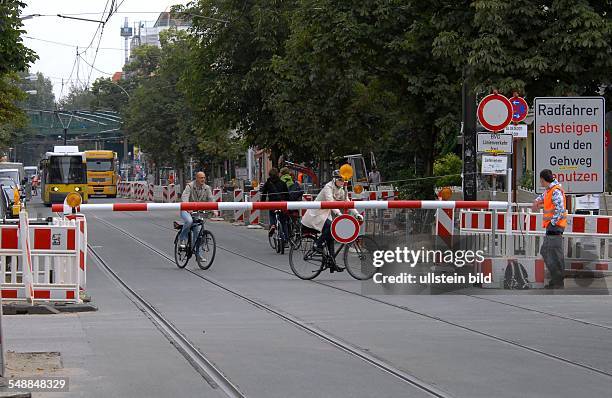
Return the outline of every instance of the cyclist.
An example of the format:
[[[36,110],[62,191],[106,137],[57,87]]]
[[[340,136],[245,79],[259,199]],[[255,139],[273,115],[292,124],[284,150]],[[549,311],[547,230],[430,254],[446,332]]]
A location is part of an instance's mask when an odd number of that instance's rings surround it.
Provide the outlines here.
[[[262,201],[286,201],[288,191],[287,186],[279,177],[279,169],[272,167],[269,172],[269,177],[262,187],[261,194]],[[275,210],[269,210],[270,222],[270,226],[269,235],[272,236],[276,227],[276,214]],[[280,222],[283,228],[282,235],[285,239],[287,235],[286,221],[282,213],[279,213],[280,217]]]
[[[200,171],[195,175],[195,180],[187,184],[181,196],[181,202],[208,202],[212,201],[212,192],[210,186],[206,184],[206,176],[204,172]],[[179,238],[179,248],[184,250],[186,247],[186,242],[188,238],[188,234],[193,223],[193,219],[190,212],[182,210],[180,214],[183,221],[184,221]],[[196,237],[200,230],[194,232]]]
[[[302,218],[302,224],[307,227],[322,232],[316,242],[315,250],[322,253],[323,251],[323,243],[326,242],[330,253],[334,253],[334,240],[331,234],[331,216],[332,212],[337,216],[342,214],[340,210],[336,209],[308,209]],[[335,170],[332,175],[332,180],[326,184],[317,196],[315,201],[346,201],[348,196],[344,184],[344,180],[341,176],[339,170]],[[353,209],[349,210],[359,221],[363,221],[363,217]],[[336,265],[335,272],[344,270]]]

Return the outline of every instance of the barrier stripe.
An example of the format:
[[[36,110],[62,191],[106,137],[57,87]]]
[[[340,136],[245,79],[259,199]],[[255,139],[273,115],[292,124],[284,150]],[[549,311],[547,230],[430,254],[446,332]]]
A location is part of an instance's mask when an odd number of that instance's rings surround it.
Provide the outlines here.
[[[469,208],[480,209],[507,209],[507,202],[493,201],[420,201],[399,200],[395,201],[361,201],[357,202],[347,201],[320,201],[272,202],[193,202],[171,203],[121,203],[99,204],[84,204],[78,207],[77,211],[83,212],[88,211],[117,211],[192,210],[271,210],[275,209],[284,210],[317,209],[355,209],[359,210],[372,209],[405,209],[409,208],[422,209],[449,209],[458,208],[465,209]],[[53,204],[52,212],[63,212],[63,204]]]

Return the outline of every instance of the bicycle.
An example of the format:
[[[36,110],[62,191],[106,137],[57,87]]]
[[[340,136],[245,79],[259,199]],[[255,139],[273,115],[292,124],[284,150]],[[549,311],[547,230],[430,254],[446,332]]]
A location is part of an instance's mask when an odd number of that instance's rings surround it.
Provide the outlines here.
[[[294,240],[294,231],[296,230],[294,226],[295,222],[288,214],[284,214],[281,210],[274,210],[276,222],[274,226],[274,230],[268,235],[269,241],[270,246],[274,249],[276,253],[284,254],[287,241],[291,245]],[[282,226],[283,219],[285,220],[287,229],[287,233],[288,237],[283,236],[282,231],[283,231]]]
[[[205,220],[203,212],[192,212],[193,223],[189,232],[185,249],[180,248],[180,236],[182,224],[174,221],[174,229],[178,230],[174,242],[174,256],[177,267],[181,268],[185,268],[191,257],[195,254],[196,262],[201,269],[205,270],[210,268],[215,258],[216,250],[216,243],[215,238],[211,231],[205,229]],[[192,240],[193,232],[195,227],[200,227],[199,232],[193,245]]]
[[[347,270],[352,277],[358,280],[366,280],[372,278],[376,271],[376,267],[373,264],[373,252],[380,249],[375,240],[367,236],[360,236],[353,242],[346,244],[340,244],[333,254],[329,252],[329,247],[324,242],[322,252],[315,250],[316,241],[320,233],[318,231],[302,226],[303,232],[298,243],[292,246],[289,253],[289,258],[290,266],[294,274],[299,278],[305,280],[310,280],[316,278],[324,269],[330,269],[330,272]],[[339,267],[335,260],[342,250],[344,250],[343,256],[344,268]]]

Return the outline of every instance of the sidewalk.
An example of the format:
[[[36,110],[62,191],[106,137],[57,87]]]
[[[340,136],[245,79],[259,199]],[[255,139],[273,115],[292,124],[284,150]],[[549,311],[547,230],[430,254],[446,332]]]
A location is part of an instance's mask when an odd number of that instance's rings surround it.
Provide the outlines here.
[[[22,365],[38,376],[69,377],[69,393],[54,393],[58,397],[155,397],[182,396],[222,396],[199,375],[151,322],[97,267],[94,261],[90,261],[88,272],[88,292],[99,311],[74,314],[34,315],[8,315],[3,317],[6,350],[19,353],[48,352],[37,365],[32,364],[31,357],[22,356],[20,363],[7,363],[7,377],[19,370]],[[46,393],[34,392],[32,397],[47,397]],[[16,355],[8,354],[9,360]]]

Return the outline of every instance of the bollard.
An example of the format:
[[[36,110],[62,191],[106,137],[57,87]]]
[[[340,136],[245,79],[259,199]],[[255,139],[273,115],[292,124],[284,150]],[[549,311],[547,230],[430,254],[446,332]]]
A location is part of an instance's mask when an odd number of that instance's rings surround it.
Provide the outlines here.
[[[234,210],[234,225],[244,225],[244,217],[245,209],[242,208]],[[242,189],[235,189],[234,192],[234,202],[245,202],[244,197],[244,193]]]
[[[260,218],[260,209],[252,209],[246,213],[249,214],[248,221],[247,221],[245,216],[245,221],[247,228],[252,229],[259,229],[264,228],[259,224]],[[249,202],[260,202],[260,192],[256,190],[251,190],[249,193]]]

